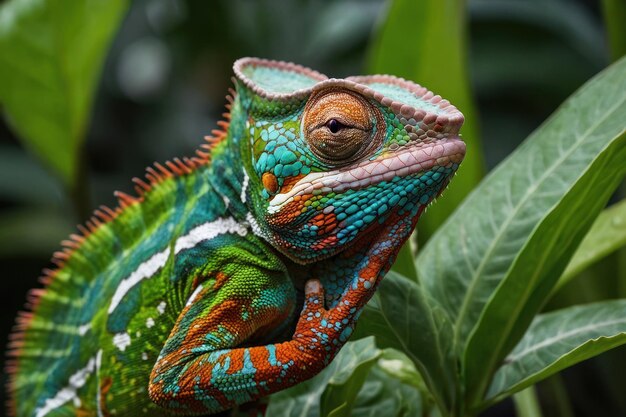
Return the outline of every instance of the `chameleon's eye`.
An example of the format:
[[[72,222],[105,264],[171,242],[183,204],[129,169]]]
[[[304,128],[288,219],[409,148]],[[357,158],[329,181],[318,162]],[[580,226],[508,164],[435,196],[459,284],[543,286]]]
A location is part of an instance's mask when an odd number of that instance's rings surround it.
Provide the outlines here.
[[[332,119],[328,121],[326,125],[330,132],[334,134],[334,133],[338,133],[341,128],[344,127],[342,124],[335,119]]]
[[[318,158],[330,164],[337,165],[347,164],[362,156],[375,144],[376,131],[381,132],[381,124],[374,128],[379,123],[384,123],[380,112],[363,97],[351,91],[345,90],[333,89],[320,92],[310,98],[305,108],[303,116],[303,128],[307,142]]]

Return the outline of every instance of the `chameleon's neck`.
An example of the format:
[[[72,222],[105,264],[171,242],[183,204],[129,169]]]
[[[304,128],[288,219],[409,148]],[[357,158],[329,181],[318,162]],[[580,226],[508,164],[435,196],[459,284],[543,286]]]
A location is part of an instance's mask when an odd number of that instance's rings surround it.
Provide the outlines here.
[[[240,221],[249,220],[252,189],[253,185],[247,172],[251,163],[250,155],[243,155],[247,146],[241,146],[243,141],[247,140],[245,133],[247,121],[247,113],[241,99],[241,95],[237,94],[232,102],[230,114],[230,122],[226,132],[226,137],[212,150],[210,166],[205,174],[217,193],[221,196],[227,206],[230,213],[234,218]]]

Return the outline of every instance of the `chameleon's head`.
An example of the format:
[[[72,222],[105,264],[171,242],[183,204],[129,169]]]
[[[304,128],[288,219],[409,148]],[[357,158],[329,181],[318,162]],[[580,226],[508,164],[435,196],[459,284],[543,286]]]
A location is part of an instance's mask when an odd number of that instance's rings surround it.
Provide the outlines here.
[[[282,62],[245,58],[234,63],[238,91],[236,104],[247,116],[239,147],[250,182],[251,196],[250,207],[264,235],[279,250],[297,262],[305,263],[333,255],[376,231],[384,224],[402,218],[416,221],[424,208],[445,188],[464,157],[466,145],[458,138],[463,116],[454,106],[420,86],[396,77],[381,75],[332,79],[304,67]]]

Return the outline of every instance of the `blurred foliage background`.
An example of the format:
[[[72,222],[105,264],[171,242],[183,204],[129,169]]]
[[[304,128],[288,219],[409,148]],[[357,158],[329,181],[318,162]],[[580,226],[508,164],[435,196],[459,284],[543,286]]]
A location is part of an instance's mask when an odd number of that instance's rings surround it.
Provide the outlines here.
[[[626,6],[618,0],[473,0],[463,1],[305,0],[221,0],[209,2],[196,0],[135,0],[131,4],[119,0],[114,11],[90,11],[105,61],[100,77],[80,79],[79,93],[96,82],[93,111],[69,126],[73,135],[67,147],[52,148],[18,140],[15,127],[20,122],[8,110],[0,125],[0,256],[3,310],[0,333],[0,345],[4,346],[16,312],[22,307],[27,290],[38,285],[37,278],[62,240],[100,204],[116,205],[112,190],[132,191],[130,177],[141,176],[150,163],[193,153],[205,134],[209,134],[221,117],[230,82],[232,61],[244,55],[293,61],[337,77],[373,72],[386,72],[412,79],[449,99],[469,117],[462,133],[469,143],[469,156],[453,185],[459,190],[445,194],[421,223],[420,242],[427,238],[485,172],[504,158],[572,92],[625,51],[624,37],[619,36],[619,27],[625,27]],[[626,415],[626,399],[620,394],[626,367],[626,350],[619,349],[574,367],[538,386],[544,415]],[[550,308],[599,299],[626,297],[626,256],[619,252],[560,289]],[[25,55],[18,38],[0,43],[0,86],[16,73],[44,72],[35,58],[27,68],[12,66],[14,58]],[[85,69],[79,56],[69,55],[63,58],[72,80],[77,80]],[[106,28],[98,26],[105,18],[113,21],[126,13],[120,25],[107,53]],[[504,402],[485,415],[512,415],[512,402]],[[80,32],[65,31],[66,40],[80,52]],[[29,97],[34,112],[47,105],[44,94]],[[6,29],[11,16],[0,17],[0,36]],[[82,14],[61,21],[70,27]],[[5,89],[4,104],[10,110]]]

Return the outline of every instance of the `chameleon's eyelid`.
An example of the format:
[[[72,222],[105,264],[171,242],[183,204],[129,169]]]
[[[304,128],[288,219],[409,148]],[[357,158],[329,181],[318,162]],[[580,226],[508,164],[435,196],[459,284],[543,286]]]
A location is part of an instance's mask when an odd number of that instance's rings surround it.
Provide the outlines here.
[[[233,69],[235,77],[260,97],[276,100],[291,100],[304,98],[310,94],[313,86],[324,80],[328,80],[327,76],[304,66],[288,62],[254,58],[242,58],[234,62]]]
[[[321,121],[317,124],[311,126],[309,130],[312,130],[327,127],[332,120],[336,120],[340,125],[340,129],[348,129],[369,130],[358,126],[351,121],[345,119],[340,116],[332,116],[325,121]]]
[[[457,133],[464,121],[464,115],[447,100],[416,83],[395,76],[375,74],[377,75],[357,76],[347,77],[343,82],[354,83],[362,94],[377,101],[389,109],[398,116],[407,120],[413,119],[417,124],[423,120],[427,124],[435,123],[445,127],[450,133]]]

